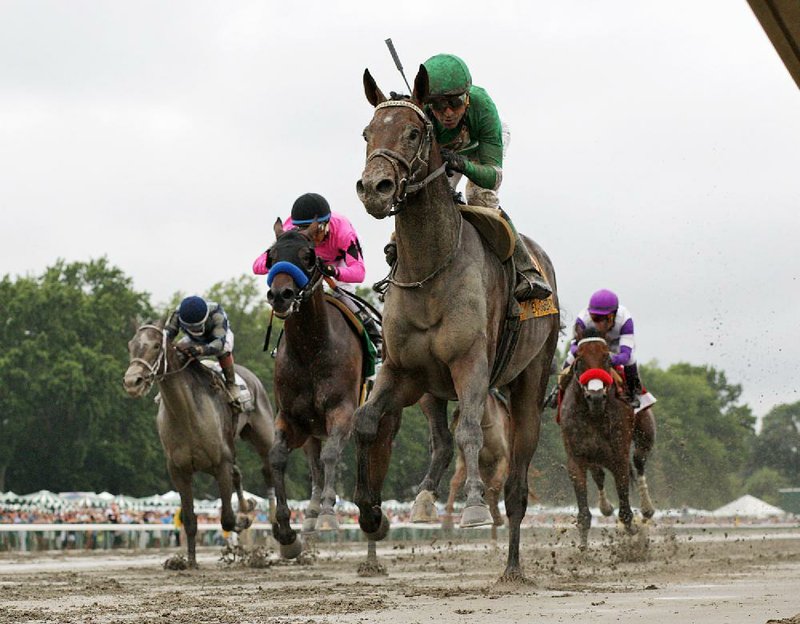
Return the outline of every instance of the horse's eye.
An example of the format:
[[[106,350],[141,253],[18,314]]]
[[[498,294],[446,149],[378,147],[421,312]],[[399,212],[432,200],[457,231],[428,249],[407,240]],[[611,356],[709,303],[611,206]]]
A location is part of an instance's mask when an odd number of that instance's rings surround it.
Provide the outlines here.
[[[160,349],[161,345],[159,343],[155,343],[154,345],[153,343],[153,349],[157,351],[158,350]]]
[[[366,129],[362,132],[362,136],[365,141],[368,141]]]
[[[414,141],[418,140],[420,136],[420,132],[417,128],[413,129],[409,132],[409,139],[413,141]]]

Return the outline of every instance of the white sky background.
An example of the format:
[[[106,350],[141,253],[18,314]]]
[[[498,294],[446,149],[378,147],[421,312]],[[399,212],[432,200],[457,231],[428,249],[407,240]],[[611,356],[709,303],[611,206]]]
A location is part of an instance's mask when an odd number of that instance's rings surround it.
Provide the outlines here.
[[[404,87],[382,40],[392,36],[411,83],[421,62],[438,51],[458,54],[469,64],[475,83],[488,89],[513,133],[500,198],[520,230],[540,241],[555,263],[565,320],[570,326],[594,289],[614,288],[635,317],[639,359],[666,365],[679,361],[714,365],[744,387],[743,399],[761,416],[776,403],[800,401],[796,380],[800,274],[796,238],[800,200],[800,95],[745,0],[594,1],[396,2],[120,2],[0,0],[0,209],[6,228],[0,251],[0,274],[38,274],[58,258],[84,261],[105,255],[160,303],[176,292],[202,292],[216,282],[249,273],[252,260],[272,242],[272,224],[303,191],[319,192],[355,223],[365,249],[368,284],[386,274],[381,250],[393,224],[369,217],[354,193],[366,156],[361,132],[373,113],[362,92],[362,72],[368,66],[385,93]]]

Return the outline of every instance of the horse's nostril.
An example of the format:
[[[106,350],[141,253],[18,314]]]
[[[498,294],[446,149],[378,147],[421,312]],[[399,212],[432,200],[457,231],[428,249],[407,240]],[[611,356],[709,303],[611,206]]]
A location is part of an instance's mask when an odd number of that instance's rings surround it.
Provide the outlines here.
[[[281,293],[281,297],[285,300],[289,300],[294,298],[294,290],[291,288],[285,288]]]
[[[384,179],[379,182],[375,187],[377,192],[382,195],[391,195],[394,193],[395,185],[393,181],[389,179]]]
[[[275,295],[272,290],[269,290],[267,293],[267,300],[270,302],[274,301]]]
[[[362,196],[364,193],[364,185],[362,180],[358,180],[356,184],[356,188],[358,196]]]

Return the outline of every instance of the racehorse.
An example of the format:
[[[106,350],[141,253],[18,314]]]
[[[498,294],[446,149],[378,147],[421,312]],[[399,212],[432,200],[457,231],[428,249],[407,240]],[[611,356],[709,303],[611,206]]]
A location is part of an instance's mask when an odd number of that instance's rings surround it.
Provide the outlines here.
[[[335,482],[336,468],[344,447],[352,433],[354,411],[359,403],[362,380],[362,348],[358,337],[341,311],[323,298],[323,275],[318,267],[313,240],[319,226],[315,222],[304,231],[294,230],[285,231],[279,218],[274,227],[276,241],[268,251],[269,283],[268,300],[276,316],[284,320],[283,336],[277,350],[274,378],[277,413],[275,442],[270,455],[276,490],[276,517],[272,533],[279,543],[281,555],[286,558],[298,557],[303,544],[289,524],[290,516],[286,498],[285,473],[290,451],[304,446],[311,467],[312,481],[318,484],[321,471],[324,479],[322,490],[312,486],[312,499],[308,517],[318,516],[315,523],[305,523],[304,530],[332,530],[338,528],[334,507],[336,502]]]
[[[614,512],[604,493],[604,469],[609,470],[614,478],[619,500],[619,518],[628,534],[636,533],[629,497],[630,475],[630,455],[633,438],[635,416],[633,409],[624,397],[620,396],[611,368],[609,346],[599,332],[591,328],[586,330],[578,341],[575,359],[561,402],[559,420],[567,457],[567,468],[575,491],[578,507],[577,523],[580,534],[580,549],[585,550],[588,544],[588,534],[591,524],[591,515],[588,504],[586,474],[589,468],[600,492],[600,508],[606,516]]]
[[[454,202],[432,125],[421,107],[429,92],[427,71],[421,65],[411,99],[386,99],[367,70],[363,75],[366,98],[376,109],[364,133],[367,144],[367,163],[356,190],[368,213],[381,219],[394,214],[398,259],[384,300],[384,361],[369,399],[356,413],[357,473],[355,495],[361,529],[372,539],[384,539],[390,524],[381,509],[381,491],[391,456],[391,441],[399,427],[402,409],[428,394],[427,411],[431,429],[433,457],[431,470],[419,488],[421,493],[434,491],[449,461],[452,437],[447,426],[447,401],[458,399],[461,415],[454,437],[466,461],[466,503],[461,520],[462,527],[493,523],[484,498],[484,484],[479,474],[478,455],[482,445],[481,421],[513,288],[499,259],[471,224],[466,222]],[[502,579],[514,580],[522,577],[519,559],[519,528],[527,506],[527,471],[538,442],[542,402],[559,329],[558,312],[521,323],[516,350],[491,385],[508,389],[511,422],[509,476],[505,485],[505,502],[510,525],[508,561]],[[536,257],[555,293],[555,275],[548,257],[538,245],[527,239],[528,250]]]
[[[268,460],[274,437],[271,405],[264,387],[256,376],[244,367],[236,365],[236,371],[248,387],[254,404],[253,409],[236,415],[231,410],[223,384],[210,370],[198,361],[181,356],[164,332],[164,320],[140,326],[128,344],[130,361],[122,384],[132,398],[142,397],[155,382],[160,390],[157,424],[160,439],[166,455],[168,472],[181,500],[181,517],[187,536],[188,567],[196,568],[196,544],[197,520],[193,506],[192,478],[195,472],[204,472],[216,478],[222,503],[221,522],[223,530],[238,532],[247,528],[252,520],[243,512],[251,510],[250,502],[245,500],[241,484],[241,474],[235,462],[235,439],[242,438],[252,446],[262,461],[262,471],[268,490],[272,489],[272,476]],[[240,513],[235,515],[230,498],[235,488]]]

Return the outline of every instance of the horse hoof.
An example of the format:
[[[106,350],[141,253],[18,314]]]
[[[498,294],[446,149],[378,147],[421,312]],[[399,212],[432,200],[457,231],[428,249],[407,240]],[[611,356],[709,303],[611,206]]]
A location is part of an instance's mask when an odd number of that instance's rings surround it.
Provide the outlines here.
[[[235,527],[234,531],[238,533],[247,529],[251,526],[252,522],[252,518],[244,514],[237,514]]]
[[[612,504],[604,505],[601,503],[600,507],[599,507],[601,512],[604,516],[608,517],[612,516],[614,512],[614,508]]]
[[[321,514],[316,521],[316,531],[335,531],[339,529],[339,524],[335,515],[333,514]]]
[[[317,521],[317,517],[306,517],[303,521],[301,531],[304,533],[313,533],[316,531]]]
[[[298,536],[293,543],[286,545],[280,544],[280,556],[285,559],[294,559],[299,556],[303,549],[303,544],[301,539]]]
[[[245,504],[244,509],[240,510],[240,511],[245,513],[249,513],[255,510],[257,505],[256,501],[252,499],[245,499]]]
[[[438,513],[435,505],[433,492],[424,490],[419,492],[414,502],[410,515],[410,522],[415,523],[432,523],[438,521]]]
[[[493,520],[488,505],[472,505],[464,508],[461,518],[460,525],[461,528],[467,528],[493,525]]]
[[[368,540],[375,541],[379,541],[385,538],[388,533],[390,526],[389,520],[383,512],[381,512],[381,520],[380,524],[378,528],[375,532],[364,532],[364,533]]]

